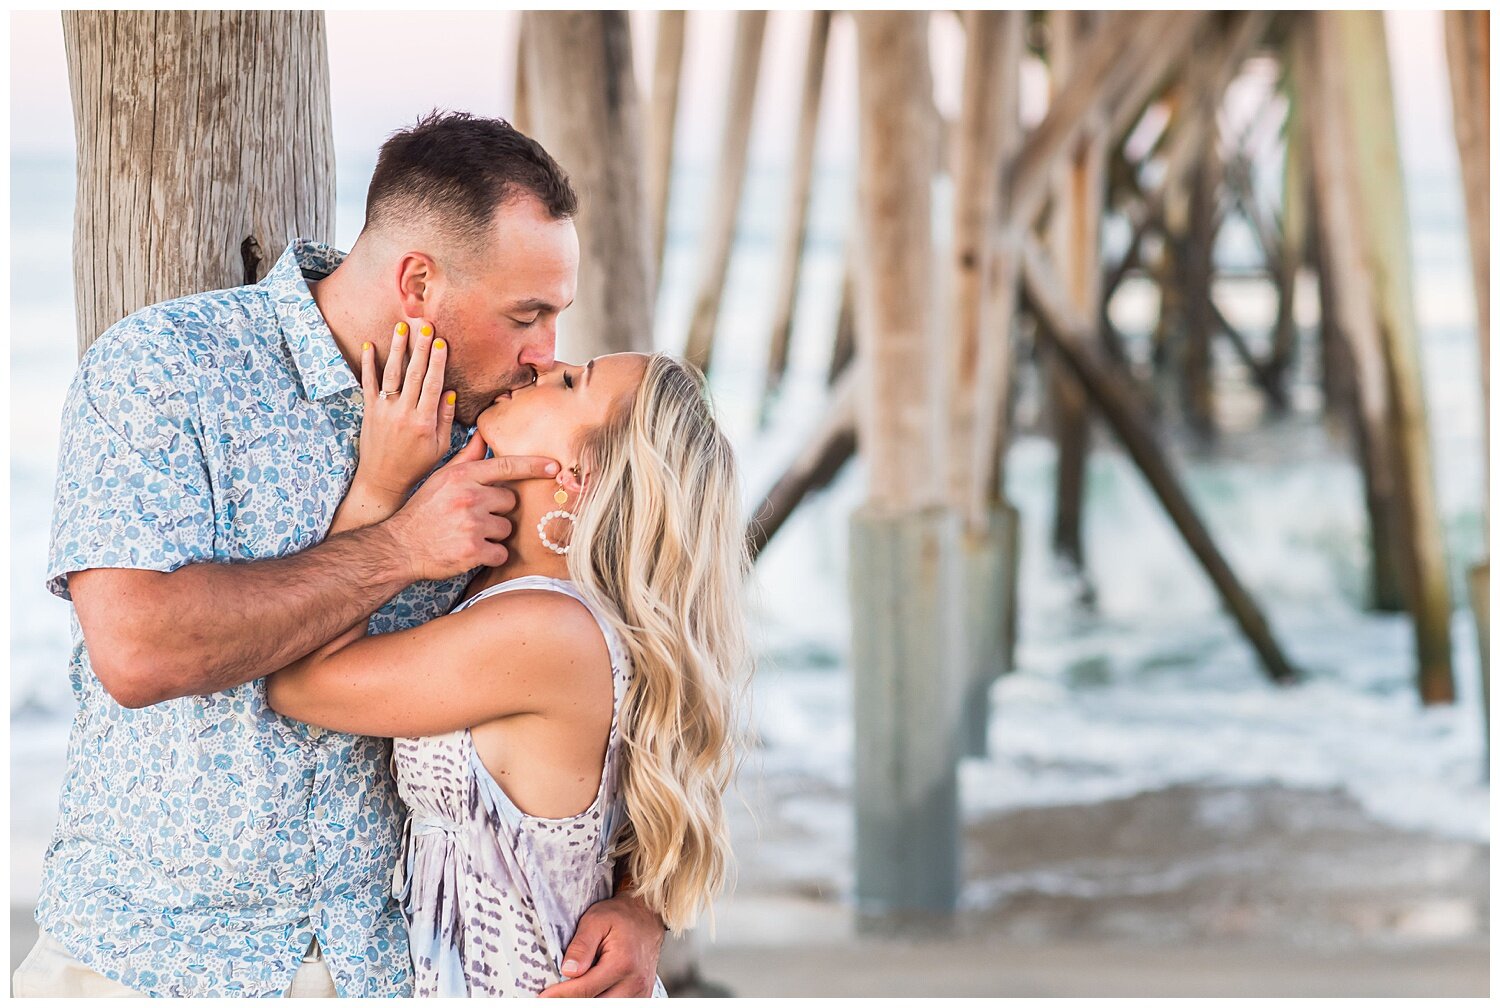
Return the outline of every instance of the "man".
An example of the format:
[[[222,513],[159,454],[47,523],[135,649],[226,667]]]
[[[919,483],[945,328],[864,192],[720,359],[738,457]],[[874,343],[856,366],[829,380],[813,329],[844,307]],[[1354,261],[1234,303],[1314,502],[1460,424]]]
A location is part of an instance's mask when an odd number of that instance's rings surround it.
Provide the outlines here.
[[[262,283],[178,299],[141,310],[106,330],[82,360],[65,405],[48,588],[73,603],[71,679],[78,702],[57,829],[46,855],[37,917],[42,937],[15,975],[16,994],[298,995],[396,996],[412,989],[405,930],[389,890],[402,813],[388,772],[389,742],[331,733],[277,717],[266,705],[263,677],[367,619],[374,634],[414,626],[448,611],[475,567],[503,562],[515,497],[504,481],[555,473],[551,459],[482,457],[482,443],[458,454],[464,431],[497,393],[529,383],[552,366],[557,316],[572,301],[577,275],[576,198],[563,172],[541,147],[502,121],[436,113],[384,144],[369,190],[365,228],[350,253],[295,239]],[[374,342],[382,362],[399,321],[423,349],[443,340],[457,423],[449,458],[389,521],[322,541],[355,468],[363,401],[357,374],[361,343]],[[649,994],[663,932],[660,920],[628,893],[595,905],[581,921],[555,994]]]

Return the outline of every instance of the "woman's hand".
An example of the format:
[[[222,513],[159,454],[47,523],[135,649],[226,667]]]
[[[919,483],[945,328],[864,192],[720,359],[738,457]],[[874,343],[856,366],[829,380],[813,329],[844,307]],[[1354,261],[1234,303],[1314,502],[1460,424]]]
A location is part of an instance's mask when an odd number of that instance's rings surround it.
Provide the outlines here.
[[[434,337],[432,324],[418,319],[416,334],[404,320],[396,325],[383,374],[378,374],[374,345],[367,342],[362,346],[361,379],[365,402],[355,486],[374,497],[403,501],[417,483],[429,474],[449,451],[455,412],[455,393],[442,388],[447,352],[445,340]],[[406,356],[410,338],[410,360]]]
[[[329,536],[384,521],[401,509],[414,485],[430,473],[448,451],[455,412],[455,394],[442,388],[447,349],[444,340],[434,338],[431,325],[421,320],[409,363],[405,358],[411,326],[404,321],[396,325],[386,366],[379,379],[374,348],[368,341],[361,349],[361,381],[365,402],[357,470],[328,530]]]

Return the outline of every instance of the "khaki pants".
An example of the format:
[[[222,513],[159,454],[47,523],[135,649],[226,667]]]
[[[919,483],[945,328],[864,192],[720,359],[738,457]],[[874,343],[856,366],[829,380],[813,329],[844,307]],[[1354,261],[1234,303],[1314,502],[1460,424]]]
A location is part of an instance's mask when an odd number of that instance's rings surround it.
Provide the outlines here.
[[[19,997],[147,997],[146,993],[132,989],[91,970],[75,958],[59,943],[42,933],[34,947],[13,975],[13,995]],[[337,992],[315,938],[284,997],[337,997]]]

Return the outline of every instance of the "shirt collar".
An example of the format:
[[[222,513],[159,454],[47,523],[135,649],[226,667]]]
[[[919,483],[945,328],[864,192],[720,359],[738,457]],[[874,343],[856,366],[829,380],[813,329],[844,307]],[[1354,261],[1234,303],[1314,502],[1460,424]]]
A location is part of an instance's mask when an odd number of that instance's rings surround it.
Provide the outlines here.
[[[344,253],[327,244],[297,237],[288,246],[260,284],[269,294],[306,398],[316,400],[360,386],[341,353],[307,285],[307,280],[320,280],[337,268],[345,257]]]

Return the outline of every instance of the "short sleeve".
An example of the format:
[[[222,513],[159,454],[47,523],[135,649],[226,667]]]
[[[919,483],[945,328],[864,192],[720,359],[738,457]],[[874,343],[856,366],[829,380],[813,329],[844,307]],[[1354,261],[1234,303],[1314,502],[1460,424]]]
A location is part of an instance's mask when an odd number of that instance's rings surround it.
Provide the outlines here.
[[[167,572],[214,556],[214,514],[208,468],[198,420],[198,391],[195,373],[168,331],[136,315],[111,326],[87,352],[71,385],[63,411],[47,580],[48,591],[71,601],[67,580],[71,572],[102,567],[132,568]]]

